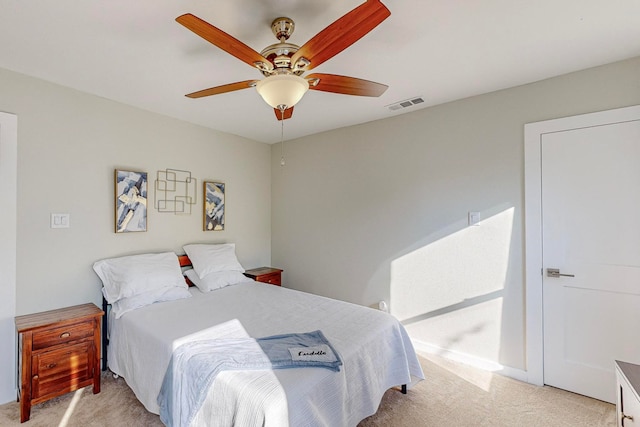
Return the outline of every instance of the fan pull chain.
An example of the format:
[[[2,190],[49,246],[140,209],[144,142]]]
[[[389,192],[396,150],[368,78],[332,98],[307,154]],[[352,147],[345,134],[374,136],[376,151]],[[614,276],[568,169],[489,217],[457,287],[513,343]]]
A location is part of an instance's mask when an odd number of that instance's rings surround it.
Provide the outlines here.
[[[281,167],[285,166],[284,151],[284,140],[283,136],[284,128],[284,113],[285,109],[281,107],[280,112],[281,110],[281,159],[280,163]]]

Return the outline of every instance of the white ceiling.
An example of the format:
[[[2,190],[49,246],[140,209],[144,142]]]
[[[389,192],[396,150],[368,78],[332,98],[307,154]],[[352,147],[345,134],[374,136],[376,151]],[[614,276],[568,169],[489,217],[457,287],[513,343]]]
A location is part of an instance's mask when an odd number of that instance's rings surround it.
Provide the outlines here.
[[[281,129],[272,108],[266,105],[253,88],[199,99],[188,99],[184,95],[204,88],[261,77],[260,72],[208,43],[174,21],[177,16],[189,12],[227,32],[257,51],[276,42],[269,25],[277,16],[288,16],[297,23],[289,42],[302,45],[315,34],[365,0],[228,0],[206,1],[189,0],[0,0],[0,67],[36,77],[127,104],[258,141],[279,142]],[[360,41],[312,71],[344,75],[385,83],[390,87],[380,98],[356,97],[310,90],[296,107],[293,118],[284,122],[285,140],[384,118],[425,107],[530,82],[640,55],[640,0],[383,0],[392,15]],[[394,113],[385,106],[417,96],[424,97],[425,103]]]

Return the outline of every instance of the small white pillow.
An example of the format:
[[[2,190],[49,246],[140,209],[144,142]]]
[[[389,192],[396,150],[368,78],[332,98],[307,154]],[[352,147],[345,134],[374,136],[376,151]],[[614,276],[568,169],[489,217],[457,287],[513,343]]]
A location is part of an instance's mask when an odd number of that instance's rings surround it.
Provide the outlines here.
[[[235,252],[235,244],[231,243],[227,244],[193,244],[182,246],[191,261],[194,270],[201,279],[211,273],[230,270],[242,273],[245,271],[237,259]]]
[[[103,294],[106,300],[111,304],[123,298],[127,298],[153,290],[171,287],[187,288],[176,254],[172,252],[136,255],[102,260],[95,262],[93,268],[103,282]]]
[[[169,287],[150,291],[145,293],[126,298],[120,299],[112,304],[112,311],[117,319],[127,312],[146,306],[159,302],[171,301],[185,298],[189,298],[193,295],[186,288],[176,287]]]
[[[193,269],[189,269],[184,272],[184,274],[189,280],[203,292],[207,292],[227,286],[233,285],[244,282],[251,282],[253,280],[245,276],[241,272],[232,270],[222,271],[210,273],[201,279]]]

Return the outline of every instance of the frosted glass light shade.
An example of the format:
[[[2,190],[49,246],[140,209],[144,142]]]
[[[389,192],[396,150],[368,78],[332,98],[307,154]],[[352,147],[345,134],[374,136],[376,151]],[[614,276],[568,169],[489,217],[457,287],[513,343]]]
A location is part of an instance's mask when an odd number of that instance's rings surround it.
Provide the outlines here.
[[[299,76],[291,74],[280,74],[267,77],[257,83],[256,88],[258,92],[267,104],[274,108],[278,108],[282,106],[289,108],[293,107],[303,96],[309,88],[308,82],[303,78]]]

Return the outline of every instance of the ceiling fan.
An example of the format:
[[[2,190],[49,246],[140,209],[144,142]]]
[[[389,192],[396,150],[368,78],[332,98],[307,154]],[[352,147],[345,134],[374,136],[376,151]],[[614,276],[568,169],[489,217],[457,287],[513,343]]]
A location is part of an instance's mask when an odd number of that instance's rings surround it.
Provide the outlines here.
[[[276,18],[272,24],[272,31],[279,42],[265,48],[259,53],[227,33],[189,13],[179,16],[176,21],[209,42],[251,66],[257,68],[265,77],[261,80],[247,80],[214,87],[187,94],[188,98],[199,98],[254,87],[268,104],[273,107],[278,120],[285,120],[292,116],[294,106],[309,89],[341,94],[376,97],[382,95],[388,86],[378,83],[352,77],[331,74],[317,73],[301,77],[305,72],[318,66],[344,50],[375,28],[390,15],[390,11],[378,0],[368,0],[337,20],[321,31],[300,47],[287,41],[294,29],[295,25],[292,19],[285,17]]]

